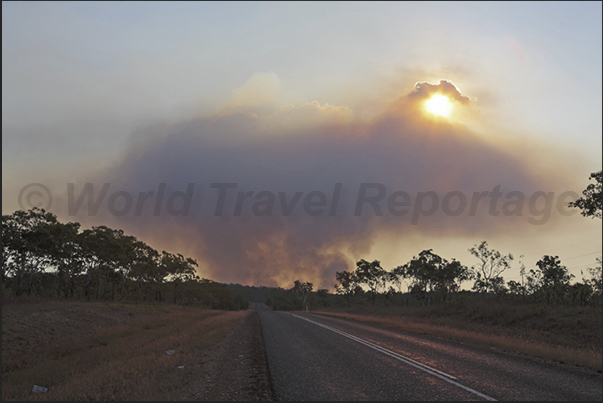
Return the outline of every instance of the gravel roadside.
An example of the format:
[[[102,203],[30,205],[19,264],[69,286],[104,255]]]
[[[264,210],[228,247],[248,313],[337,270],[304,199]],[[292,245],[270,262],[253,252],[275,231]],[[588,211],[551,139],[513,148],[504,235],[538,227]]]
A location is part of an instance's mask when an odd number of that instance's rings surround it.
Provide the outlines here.
[[[203,354],[199,366],[194,372],[199,374],[198,379],[191,382],[187,390],[183,392],[179,400],[248,401],[265,401],[274,400],[271,386],[261,325],[257,313],[253,311],[218,345],[213,349]]]

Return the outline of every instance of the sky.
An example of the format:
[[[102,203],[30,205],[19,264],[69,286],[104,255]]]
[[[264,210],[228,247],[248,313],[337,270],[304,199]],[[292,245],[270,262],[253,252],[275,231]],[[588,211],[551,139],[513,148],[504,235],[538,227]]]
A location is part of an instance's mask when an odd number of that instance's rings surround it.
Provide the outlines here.
[[[47,208],[62,220],[120,228],[156,248],[196,258],[201,277],[243,284],[291,287],[295,280],[314,282],[315,288],[333,288],[336,271],[353,270],[358,259],[379,260],[387,271],[405,263],[425,249],[470,266],[477,262],[467,249],[485,240],[491,248],[516,256],[504,279],[519,281],[520,254],[528,270],[544,255],[558,255],[576,279],[601,256],[601,220],[584,217],[565,205],[587,188],[590,173],[602,169],[602,3],[598,2],[137,2],[2,2],[2,214],[34,206]],[[429,110],[425,104],[435,95],[443,96],[445,110]]]

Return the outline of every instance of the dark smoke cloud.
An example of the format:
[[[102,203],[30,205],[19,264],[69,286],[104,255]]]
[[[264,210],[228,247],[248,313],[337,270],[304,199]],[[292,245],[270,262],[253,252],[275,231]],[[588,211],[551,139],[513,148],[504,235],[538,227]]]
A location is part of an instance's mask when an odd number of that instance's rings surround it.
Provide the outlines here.
[[[361,182],[384,184],[388,195],[395,191],[406,191],[414,198],[419,191],[434,191],[441,196],[451,191],[461,191],[470,197],[473,192],[490,191],[499,184],[501,192],[522,191],[528,196],[538,190],[549,190],[558,178],[541,176],[529,165],[525,153],[503,151],[481,140],[462,125],[424,120],[413,112],[419,99],[435,91],[443,92],[464,103],[469,102],[452,83],[443,80],[437,85],[418,83],[412,93],[400,99],[393,110],[369,122],[356,122],[345,108],[323,107],[317,103],[287,108],[265,118],[243,113],[147,127],[136,134],[137,142],[112,169],[101,173],[93,181],[99,190],[103,182],[112,182],[112,190],[124,190],[133,195],[157,189],[159,183],[167,183],[166,192],[184,191],[189,183],[196,183],[189,216],[172,216],[164,208],[159,216],[153,216],[153,204],[146,205],[139,217],[132,213],[117,218],[119,227],[134,233],[155,247],[188,254],[200,261],[201,275],[218,281],[290,287],[295,279],[314,282],[315,287],[333,287],[336,271],[353,269],[352,256],[356,257],[369,252],[376,235],[385,233],[402,239],[407,235],[445,236],[490,233],[529,228],[525,216],[504,217],[488,215],[488,200],[480,202],[478,213],[470,218],[466,212],[456,217],[442,213],[441,209],[411,225],[411,213],[396,217],[387,211],[387,200],[380,202],[385,214],[379,217],[367,205],[360,216],[353,215]],[[303,211],[303,198],[311,191],[323,191],[330,203],[336,183],[342,184],[339,206],[335,215],[310,216]],[[269,191],[277,196],[272,216],[255,216],[252,210],[255,199],[248,199],[239,217],[234,215],[236,192]],[[214,216],[219,189],[211,188],[211,183],[238,183],[237,188],[229,191],[222,216]],[[284,216],[279,205],[278,192],[284,192],[289,202],[296,192],[303,192],[302,198],[289,216]],[[113,217],[101,209],[96,223],[105,223]]]

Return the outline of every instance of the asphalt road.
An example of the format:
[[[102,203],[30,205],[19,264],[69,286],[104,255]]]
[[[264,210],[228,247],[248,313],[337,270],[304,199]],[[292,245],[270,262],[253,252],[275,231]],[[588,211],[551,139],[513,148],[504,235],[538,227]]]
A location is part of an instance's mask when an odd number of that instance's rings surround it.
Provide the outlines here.
[[[602,374],[563,365],[535,360],[489,348],[474,346],[435,337],[413,335],[349,321],[312,314],[264,311],[261,304],[255,304],[261,323],[274,394],[277,400],[588,400],[601,401],[603,397]]]

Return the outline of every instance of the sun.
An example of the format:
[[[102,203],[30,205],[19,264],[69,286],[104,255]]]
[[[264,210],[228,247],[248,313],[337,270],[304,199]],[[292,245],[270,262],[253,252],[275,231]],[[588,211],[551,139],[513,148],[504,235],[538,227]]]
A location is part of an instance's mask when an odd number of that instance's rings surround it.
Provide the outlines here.
[[[427,100],[424,104],[426,111],[436,116],[444,117],[449,118],[451,114],[453,106],[451,102],[447,96],[439,94],[434,94],[431,98]]]

